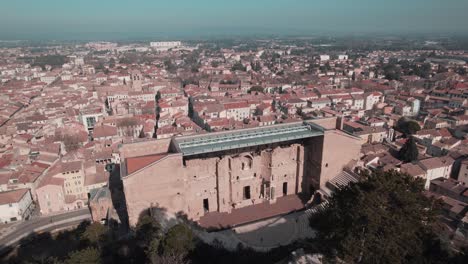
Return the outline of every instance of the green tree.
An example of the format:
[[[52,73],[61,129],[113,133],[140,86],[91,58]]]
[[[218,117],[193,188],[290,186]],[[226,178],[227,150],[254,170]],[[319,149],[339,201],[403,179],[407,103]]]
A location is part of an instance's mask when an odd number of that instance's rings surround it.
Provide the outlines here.
[[[159,257],[160,259],[159,250],[161,243],[161,239],[158,237],[154,237],[150,242],[145,251],[145,253],[147,257],[151,263],[159,263]]]
[[[136,237],[137,241],[145,247],[147,247],[152,242],[154,238],[160,238],[161,234],[161,227],[160,225],[152,216],[148,215],[143,215],[139,220],[136,227]]]
[[[252,92],[259,92],[263,93],[264,92],[264,88],[261,86],[252,86],[249,91]]]
[[[219,62],[217,61],[213,61],[212,60],[211,65],[213,68],[217,68],[219,66]]]
[[[256,61],[257,62],[251,62],[251,66],[253,71],[257,72],[261,70],[261,66],[260,62]]]
[[[76,251],[75,251],[69,254],[68,259],[64,262],[67,264],[97,264],[101,263],[100,253],[98,249],[91,247],[82,250]]]
[[[181,224],[177,224],[168,230],[164,239],[161,245],[161,249],[164,256],[186,256],[194,247],[193,234],[191,230],[185,225]]]
[[[399,132],[404,133],[407,137],[414,134],[420,130],[421,130],[421,128],[419,124],[415,121],[407,118],[406,117],[402,117],[397,121],[396,128]]]
[[[62,55],[46,55],[44,56],[36,57],[32,66],[39,66],[43,68],[44,70],[46,65],[49,65],[53,67],[60,67],[65,63],[67,62],[67,57],[66,57]]]
[[[65,149],[67,152],[71,152],[76,150],[80,148],[81,144],[82,144],[80,139],[78,135],[66,134],[57,134],[55,140],[63,142]]]
[[[448,72],[448,69],[442,65],[438,65],[437,73],[443,73]]]
[[[413,136],[410,136],[410,137],[405,143],[400,150],[398,154],[400,160],[407,162],[411,162],[417,160],[418,158],[419,153]]]
[[[429,63],[425,63],[420,66],[418,65],[415,66],[414,71],[415,75],[419,76],[422,78],[429,78],[431,73],[431,66]]]
[[[240,62],[236,62],[232,67],[231,70],[234,71],[246,71],[246,67]]]
[[[81,239],[87,241],[93,245],[97,245],[99,247],[101,246],[101,242],[104,240],[107,233],[107,228],[103,225],[97,222],[95,222],[88,226],[81,236]]]
[[[467,74],[467,70],[466,69],[462,67],[458,67],[455,71],[457,73],[461,75],[463,75]]]
[[[327,208],[311,219],[311,225],[318,230],[317,240],[325,255],[333,259],[337,258],[347,263],[432,263],[443,262],[447,256],[435,237],[433,229],[435,224],[437,202],[423,195],[424,185],[422,179],[416,178],[394,171],[388,172],[379,172],[366,176],[360,182],[354,183],[335,192],[330,199]]]
[[[109,68],[114,68],[116,63],[115,59],[113,58],[112,57],[109,61]]]
[[[401,76],[401,69],[400,69],[394,64],[388,64],[383,67],[384,74],[386,79],[391,80],[399,80]]]
[[[164,65],[167,71],[171,73],[175,73],[176,69],[177,69],[176,65],[174,65],[170,59],[168,59],[164,61]]]
[[[199,72],[200,64],[194,64],[196,65],[192,65],[190,68],[190,71],[193,73],[197,73]]]
[[[319,67],[320,71],[323,73],[325,73],[332,70],[332,69],[329,62],[326,62],[325,64]]]

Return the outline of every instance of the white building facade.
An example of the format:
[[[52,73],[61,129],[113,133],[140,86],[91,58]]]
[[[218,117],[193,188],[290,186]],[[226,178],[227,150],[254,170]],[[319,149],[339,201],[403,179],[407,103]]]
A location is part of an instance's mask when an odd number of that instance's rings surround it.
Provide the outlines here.
[[[21,220],[28,219],[31,214],[34,206],[32,198],[31,193],[28,189],[19,189],[17,190],[9,191],[0,193],[0,222],[5,223],[13,222]]]

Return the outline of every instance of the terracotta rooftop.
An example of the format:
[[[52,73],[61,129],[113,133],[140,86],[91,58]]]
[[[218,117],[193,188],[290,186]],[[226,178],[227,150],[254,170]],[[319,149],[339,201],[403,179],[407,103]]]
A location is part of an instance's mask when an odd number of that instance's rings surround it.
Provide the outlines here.
[[[53,177],[49,175],[47,175],[41,182],[38,188],[49,185],[63,186],[65,179],[63,178]]]
[[[98,138],[103,137],[107,137],[116,136],[117,134],[117,127],[116,127],[104,125],[100,126],[96,126],[93,131],[93,137]]]
[[[85,180],[84,184],[85,186],[92,185],[100,183],[104,183],[108,181],[109,179],[108,173],[103,170],[100,170],[95,173],[90,174],[86,174]]]
[[[363,144],[361,148],[361,153],[363,153],[365,155],[373,154],[377,154],[385,152],[387,152],[389,148],[382,144]]]
[[[425,172],[419,165],[410,163],[406,163],[401,165],[401,172],[406,173],[414,177],[421,176],[425,175]]]
[[[224,103],[224,108],[227,109],[234,109],[243,108],[247,108],[250,106],[245,102],[231,102],[229,103]]]
[[[158,154],[144,156],[127,158],[126,161],[127,175],[128,175],[145,167],[161,159],[166,156],[167,156],[167,153],[162,153]]]
[[[431,158],[430,158],[418,161],[423,165],[423,168],[425,168],[428,170],[444,167],[449,166],[453,163],[453,159],[446,158],[435,157]]]
[[[29,191],[29,189],[17,189],[17,190],[2,192],[0,192],[0,205],[8,204],[12,203],[16,203],[20,201]]]

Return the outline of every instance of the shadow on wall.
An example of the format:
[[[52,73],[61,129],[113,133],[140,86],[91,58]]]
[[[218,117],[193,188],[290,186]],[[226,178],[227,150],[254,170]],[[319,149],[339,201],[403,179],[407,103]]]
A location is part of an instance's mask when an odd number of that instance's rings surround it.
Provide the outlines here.
[[[468,155],[465,155],[461,156],[456,159],[455,160],[454,164],[453,164],[450,176],[453,179],[458,179],[458,176],[462,165],[462,161],[466,159]]]
[[[123,233],[127,233],[129,225],[127,207],[125,195],[123,188],[123,183],[120,174],[120,165],[116,163],[114,169],[110,172],[109,183],[109,189],[111,194],[112,204],[117,213],[121,224],[120,226]]]
[[[185,224],[189,226],[194,229],[202,230],[206,230],[201,227],[196,221],[190,220],[186,214],[181,211],[175,214],[169,212],[166,208],[160,207],[155,206],[147,209],[141,212],[139,216],[139,221],[144,216],[148,215],[154,218],[161,226],[162,230],[166,231],[172,227],[178,224]]]
[[[319,181],[321,173],[321,166],[323,143],[323,137],[317,137],[306,140],[304,145],[303,178],[301,185],[303,191],[301,195],[301,199],[305,205],[309,201],[316,190],[320,189],[320,183]]]

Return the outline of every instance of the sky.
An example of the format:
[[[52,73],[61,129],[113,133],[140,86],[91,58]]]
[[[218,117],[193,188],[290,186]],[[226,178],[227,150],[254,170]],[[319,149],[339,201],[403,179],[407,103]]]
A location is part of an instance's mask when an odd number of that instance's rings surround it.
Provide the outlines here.
[[[61,0],[1,0],[0,5],[0,39],[33,39],[37,38],[48,39],[139,38],[152,38],[191,37],[268,34],[281,35],[351,34],[468,34],[468,0],[230,0]]]

